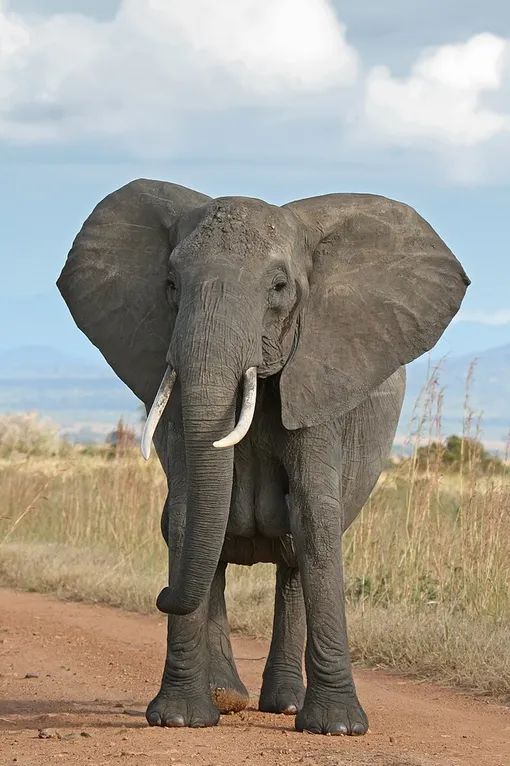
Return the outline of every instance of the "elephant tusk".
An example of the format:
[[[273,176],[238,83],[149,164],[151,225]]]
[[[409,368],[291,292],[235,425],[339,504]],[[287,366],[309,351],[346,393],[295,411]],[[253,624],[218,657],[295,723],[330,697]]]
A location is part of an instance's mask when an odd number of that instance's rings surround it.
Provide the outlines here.
[[[222,439],[213,443],[214,447],[220,449],[230,447],[239,443],[244,437],[248,431],[251,425],[255,411],[257,388],[257,367],[251,367],[244,373],[244,381],[243,398],[241,410],[238,422],[233,431]]]
[[[141,451],[144,458],[148,460],[150,455],[152,439],[163,412],[168,402],[177,376],[175,371],[169,366],[164,375],[145,423],[142,435],[141,444]]]

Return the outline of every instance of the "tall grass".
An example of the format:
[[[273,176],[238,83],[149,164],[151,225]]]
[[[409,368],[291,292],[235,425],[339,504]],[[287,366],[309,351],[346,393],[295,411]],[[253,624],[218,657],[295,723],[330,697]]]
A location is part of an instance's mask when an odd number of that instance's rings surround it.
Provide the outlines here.
[[[344,552],[350,640],[354,661],[386,667],[505,698],[510,692],[510,478],[507,473],[485,464],[469,439],[480,429],[470,411],[467,392],[463,454],[455,470],[445,470],[438,444],[442,444],[441,423],[442,393],[435,370],[417,405],[410,430],[411,456],[384,473],[361,515],[344,537]],[[75,453],[65,458],[26,458],[0,463],[0,582],[6,585],[56,593],[67,598],[95,600],[144,611],[152,611],[156,594],[166,581],[167,553],[158,527],[166,491],[166,480],[155,458],[146,465],[135,451],[113,459],[110,453],[92,455]],[[232,628],[254,635],[267,636],[271,627],[274,578],[270,564],[251,568],[229,567],[228,600]]]

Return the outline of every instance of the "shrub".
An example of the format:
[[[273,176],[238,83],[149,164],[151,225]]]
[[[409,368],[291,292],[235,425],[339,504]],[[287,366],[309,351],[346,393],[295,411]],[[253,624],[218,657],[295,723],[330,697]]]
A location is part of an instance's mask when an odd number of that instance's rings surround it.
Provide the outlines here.
[[[59,437],[58,426],[48,419],[40,417],[36,411],[26,413],[8,413],[0,416],[0,457],[9,457],[16,453],[33,456],[51,456],[59,454],[67,445]]]
[[[501,473],[506,471],[506,467],[498,457],[489,453],[479,440],[464,436],[452,435],[447,438],[445,443],[434,441],[425,446],[419,447],[416,452],[417,467],[426,467],[432,462],[457,471],[467,464],[474,470],[480,473],[493,472]]]

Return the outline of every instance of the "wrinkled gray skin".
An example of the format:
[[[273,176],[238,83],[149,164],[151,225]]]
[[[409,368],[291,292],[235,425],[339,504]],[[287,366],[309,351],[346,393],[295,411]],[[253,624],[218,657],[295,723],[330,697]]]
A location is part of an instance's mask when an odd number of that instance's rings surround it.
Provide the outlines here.
[[[113,193],[97,206],[78,235],[57,284],[75,320],[136,395],[150,408],[168,362],[177,373],[177,382],[154,437],[155,446],[168,480],[168,495],[162,516],[162,531],[169,548],[169,585],[158,597],[158,607],[168,614],[167,654],[160,692],[146,710],[150,725],[199,727],[217,724],[220,711],[242,709],[249,699],[232,656],[224,599],[225,565],[268,561],[277,564],[274,628],[259,704],[262,711],[296,714],[296,729],[320,733],[364,734],[368,725],[352,680],[345,625],[341,536],[362,508],[388,458],[406,388],[404,365],[432,347],[457,312],[469,281],[460,264],[428,224],[410,207],[375,195],[328,195],[277,207],[249,198],[210,198],[180,186],[140,179]],[[236,447],[217,451],[212,444],[232,430],[240,404],[242,375],[251,365],[259,368],[255,417],[247,436]],[[302,660],[305,637],[307,688],[303,685]]]

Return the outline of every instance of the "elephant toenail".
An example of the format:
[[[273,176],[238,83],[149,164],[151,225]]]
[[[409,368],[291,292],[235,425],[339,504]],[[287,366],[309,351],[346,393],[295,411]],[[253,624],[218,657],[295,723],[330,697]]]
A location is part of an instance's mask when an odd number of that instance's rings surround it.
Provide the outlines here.
[[[172,728],[184,727],[185,723],[184,719],[182,715],[177,714],[167,717],[165,720],[165,726]]]
[[[298,711],[296,705],[292,704],[291,704],[287,706],[282,710],[282,714],[287,715],[296,715]]]
[[[147,719],[150,726],[157,726],[161,724],[161,718],[159,714],[159,713],[155,712],[155,711],[149,714]]]
[[[353,736],[360,736],[364,734],[365,732],[365,726],[361,723],[355,723],[352,727],[351,732]]]
[[[346,724],[338,723],[340,724],[333,724],[329,729],[328,733],[334,736],[342,736],[347,735],[348,731]]]

